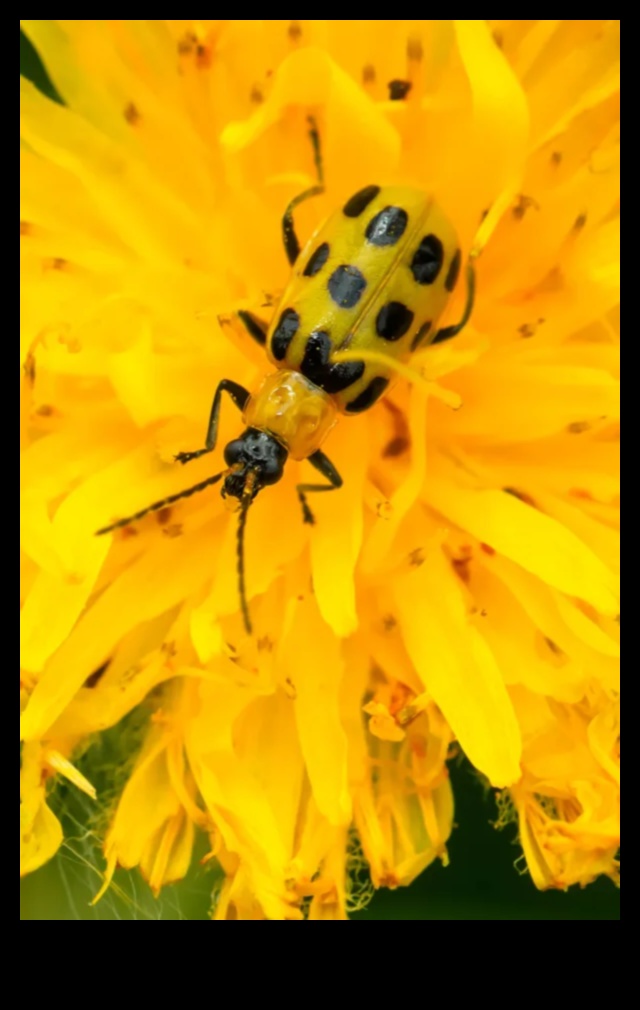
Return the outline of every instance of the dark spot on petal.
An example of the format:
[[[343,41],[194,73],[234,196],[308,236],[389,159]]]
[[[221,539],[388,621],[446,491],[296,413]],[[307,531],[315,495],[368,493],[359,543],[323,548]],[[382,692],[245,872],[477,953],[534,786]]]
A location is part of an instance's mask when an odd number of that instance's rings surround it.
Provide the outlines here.
[[[197,38],[194,33],[188,32],[179,40],[177,48],[180,55],[186,55],[193,52],[197,43]]]
[[[133,102],[129,102],[125,108],[124,113],[124,118],[130,125],[135,126],[141,121],[141,114],[136,106]]]
[[[362,73],[362,79],[364,84],[370,84],[375,82],[376,78],[376,71],[374,65],[368,64],[364,66]]]
[[[564,656],[564,653],[560,646],[553,640],[547,636],[543,636],[547,645],[553,653],[560,656]]]
[[[366,238],[369,243],[376,246],[387,246],[396,244],[405,232],[408,222],[408,216],[406,211],[400,207],[388,206],[378,213],[369,223],[366,230]]]
[[[574,223],[573,228],[575,231],[579,231],[583,229],[587,223],[588,217],[587,213],[583,211],[576,219]]]
[[[118,534],[120,539],[124,540],[139,536],[139,532],[134,525],[130,525],[121,528]]]
[[[162,528],[163,535],[170,539],[175,539],[182,535],[184,527],[182,523],[172,523]]]
[[[329,256],[330,248],[328,243],[324,242],[313,252],[303,272],[303,276],[312,277],[316,275],[325,265]]]
[[[536,322],[523,324],[518,328],[518,332],[522,338],[529,339],[535,335],[539,326],[545,323],[545,319],[541,317]]]
[[[376,319],[376,331],[379,336],[388,341],[395,341],[402,338],[408,331],[413,323],[414,315],[405,305],[399,302],[392,301],[381,308]]]
[[[432,284],[437,278],[442,268],[444,256],[444,249],[441,241],[434,233],[424,237],[414,255],[411,265],[411,270],[415,280],[422,285]]]
[[[528,493],[512,487],[504,487],[503,489],[504,493],[514,497],[526,504],[532,507],[536,508],[535,500]]]
[[[454,571],[458,576],[462,582],[468,585],[470,581],[470,575],[469,566],[472,559],[471,557],[463,557],[461,558],[455,558],[451,559],[451,564]]]
[[[20,235],[24,237],[24,236],[28,236],[32,234],[32,227],[31,223],[25,220],[20,220]]]
[[[171,507],[166,507],[156,512],[156,520],[162,527],[168,524],[171,518],[173,511]]]
[[[33,352],[29,352],[26,357],[23,366],[23,368],[26,380],[32,385],[34,384],[36,376],[36,364]]]
[[[411,346],[411,350],[412,352],[416,351],[427,337],[432,327],[432,321],[427,321],[423,323],[413,339]]]
[[[300,325],[300,318],[297,312],[291,308],[287,308],[282,314],[271,339],[271,350],[273,355],[276,360],[280,361],[284,359],[290,344]]]
[[[343,212],[347,217],[354,218],[358,217],[375,198],[380,191],[380,187],[375,185],[370,185],[359,191],[351,197],[343,207]]]
[[[406,80],[394,79],[388,83],[389,97],[391,101],[400,101],[405,99],[411,90],[412,84],[411,82]]]
[[[383,627],[385,631],[389,632],[395,629],[397,625],[397,620],[393,614],[388,614],[383,617]]]
[[[36,416],[44,418],[48,418],[54,416],[55,410],[52,404],[44,403],[37,407],[35,411]]]
[[[593,495],[588,489],[576,487],[569,488],[568,494],[573,497],[586,501],[594,501]]]
[[[563,159],[563,152],[557,150],[551,153],[551,161],[554,166],[559,166]]]
[[[577,435],[582,434],[590,430],[591,426],[590,422],[586,421],[577,421],[569,424],[566,429],[568,433]]]
[[[492,34],[494,42],[498,48],[502,50],[504,43],[504,38],[503,34],[495,30]]]
[[[288,28],[288,34],[291,40],[295,42],[299,40],[302,35],[302,29],[298,21],[291,21],[291,22]]]
[[[367,410],[382,396],[389,384],[389,380],[379,376],[372,380],[366,388],[352,401],[346,405],[345,410],[349,413],[358,413]]]
[[[264,100],[264,95],[261,89],[258,85],[254,85],[250,93],[250,101],[255,104],[261,104]]]
[[[410,440],[405,436],[396,436],[389,441],[385,447],[382,453],[383,458],[394,458],[400,456],[410,448]]]
[[[496,554],[496,550],[490,545],[484,542],[481,542],[480,545],[481,550],[488,556],[493,556]]]
[[[366,287],[367,282],[363,274],[357,267],[349,265],[341,265],[332,274],[328,283],[328,290],[334,302],[339,306],[345,308],[353,308],[359,301]]]
[[[522,220],[529,209],[534,208],[539,210],[539,204],[532,198],[521,193],[517,198],[516,202],[512,209],[513,217],[517,220]]]
[[[453,292],[457,283],[459,277],[461,265],[461,251],[459,248],[454,255],[449,267],[445,281],[445,289],[449,292]]]
[[[212,47],[206,44],[200,43],[196,45],[196,64],[199,69],[207,69],[211,66],[212,60]]]
[[[85,688],[92,689],[96,687],[106,672],[112,660],[109,659],[100,666],[92,673],[87,677],[83,685]]]
[[[415,38],[409,38],[407,44],[407,58],[416,62],[420,62],[422,60],[424,53],[421,39],[413,37]]]
[[[409,553],[409,562],[412,567],[419,567],[426,561],[425,553],[423,548],[418,548]]]

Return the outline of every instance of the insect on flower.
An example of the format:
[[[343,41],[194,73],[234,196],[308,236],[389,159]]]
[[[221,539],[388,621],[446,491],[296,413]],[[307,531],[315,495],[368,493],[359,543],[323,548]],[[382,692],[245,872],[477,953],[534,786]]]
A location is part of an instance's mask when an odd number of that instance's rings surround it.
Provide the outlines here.
[[[179,453],[175,460],[185,464],[215,450],[222,395],[225,391],[243,414],[246,430],[224,448],[226,470],[96,532],[104,535],[223,480],[222,495],[237,498],[240,503],[238,531],[238,573],[241,608],[247,633],[252,632],[245,587],[244,536],[249,506],[262,489],[279,481],[287,459],[308,460],[328,483],[300,483],[297,488],[305,523],[315,522],[306,495],[341,488],[343,479],[320,447],[340,414],[353,415],[370,409],[388,389],[398,363],[405,362],[419,347],[451,339],[466,325],[472,312],[475,284],[472,264],[467,267],[467,298],[462,320],[456,325],[438,330],[436,325],[456,285],[461,268],[461,252],[454,229],[432,198],[418,188],[368,186],[354,195],[319,228],[301,252],[293,215],[298,204],[325,191],[319,134],[314,119],[309,119],[318,183],[292,199],[281,222],[284,246],[293,274],[270,326],[245,310],[236,314],[250,336],[264,348],[277,370],[266,377],[253,394],[231,379],[222,379],[215,392],[203,448]]]

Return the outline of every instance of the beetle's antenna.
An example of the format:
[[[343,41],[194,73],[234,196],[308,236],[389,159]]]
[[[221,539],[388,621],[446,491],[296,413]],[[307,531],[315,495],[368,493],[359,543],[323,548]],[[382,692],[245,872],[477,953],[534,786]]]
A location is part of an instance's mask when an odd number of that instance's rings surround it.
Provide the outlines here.
[[[155,502],[131,516],[124,518],[96,531],[97,536],[109,533],[115,530],[129,525],[133,522],[140,520],[148,514],[165,508],[182,499],[193,495],[220,481],[230,471],[226,469],[220,473],[206,479],[193,486],[175,494]]]
[[[237,531],[237,566],[239,595],[244,624],[247,633],[251,635],[253,631],[246,594],[245,573],[245,555],[244,551],[245,533],[248,510],[252,500],[252,494],[255,483],[255,473],[251,470],[247,476],[243,493]]]

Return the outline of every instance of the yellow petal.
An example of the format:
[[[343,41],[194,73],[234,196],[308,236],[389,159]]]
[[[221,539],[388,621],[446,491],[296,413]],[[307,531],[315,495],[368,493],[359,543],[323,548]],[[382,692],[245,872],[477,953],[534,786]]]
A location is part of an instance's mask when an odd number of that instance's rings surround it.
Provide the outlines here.
[[[311,537],[311,559],[314,589],[320,611],[324,619],[339,637],[346,637],[357,628],[355,576],[355,566],[359,555],[363,531],[362,500],[368,450],[365,430],[363,425],[350,440],[335,438],[327,448],[339,473],[344,474],[345,483],[340,492],[310,496],[310,506],[317,516],[317,524],[313,527]],[[302,479],[314,481],[313,475],[306,467]]]
[[[504,491],[488,490],[448,492],[440,481],[433,480],[426,488],[429,500],[435,508],[458,525],[554,587],[568,594],[582,598],[607,614],[614,615],[619,613],[615,579],[599,559],[572,534],[557,522]]]
[[[210,570],[213,547],[205,545],[209,535],[201,531],[196,536],[183,538],[178,546],[177,540],[165,540],[128,569],[126,573],[109,587],[83,616],[71,635],[50,661],[31,697],[23,717],[22,732],[24,740],[41,735],[59,715],[89,675],[103,663],[118,641],[132,628],[142,621],[148,620],[169,609],[200,585]],[[171,572],[171,578],[158,578],[158,572]]]
[[[315,800],[321,813],[334,825],[349,823],[351,812],[351,802],[347,782],[347,739],[340,717],[338,693],[344,674],[344,663],[338,642],[320,616],[315,600],[295,604],[295,614],[287,640],[287,652],[282,657],[296,692],[295,710],[301,746]]]
[[[503,55],[495,44],[486,22],[477,20],[455,20],[455,27],[459,50],[471,89],[473,116],[473,133],[464,156],[472,160],[476,167],[471,180],[467,172],[464,187],[468,195],[469,187],[475,199],[475,206],[482,208],[489,204],[505,190],[516,190],[524,166],[529,124],[527,101],[520,83]],[[462,171],[461,164],[455,171]]]
[[[519,778],[521,749],[520,732],[501,673],[489,648],[479,632],[470,624],[457,581],[446,564],[440,548],[434,545],[425,562],[398,581],[395,588],[396,604],[407,648],[426,689],[442,711],[471,761],[497,786],[513,783]]]
[[[70,782],[92,799],[96,800],[96,791],[93,786],[81,772],[66,758],[60,752],[49,749],[44,754],[43,758],[47,765],[55,771],[65,777]]]
[[[41,746],[37,744],[28,744],[23,747],[21,758],[20,793],[20,872],[21,876],[34,871],[44,864],[55,854],[62,842],[63,836],[61,824],[46,802]]]

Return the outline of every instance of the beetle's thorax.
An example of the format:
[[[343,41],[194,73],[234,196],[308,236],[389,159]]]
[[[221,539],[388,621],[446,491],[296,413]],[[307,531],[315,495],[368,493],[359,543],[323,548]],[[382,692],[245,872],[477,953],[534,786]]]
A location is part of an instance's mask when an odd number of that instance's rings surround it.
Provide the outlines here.
[[[298,371],[281,370],[266,377],[250,399],[244,412],[244,420],[249,427],[269,432],[285,446],[290,456],[296,460],[306,459],[319,449],[336,422],[337,410],[331,397]]]

